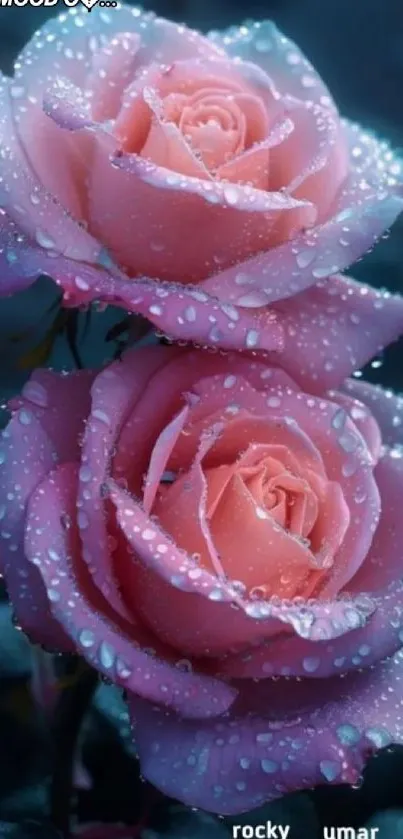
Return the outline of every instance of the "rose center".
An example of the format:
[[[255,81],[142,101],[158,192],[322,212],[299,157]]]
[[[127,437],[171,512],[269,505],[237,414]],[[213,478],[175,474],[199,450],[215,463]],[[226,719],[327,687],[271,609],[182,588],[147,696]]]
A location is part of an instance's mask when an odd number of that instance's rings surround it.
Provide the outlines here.
[[[214,170],[244,150],[246,146],[246,117],[233,95],[228,92],[202,90],[190,96],[172,93],[165,98],[163,102],[165,119],[172,121],[178,126],[181,132],[194,151],[209,170]]]
[[[321,522],[321,505],[325,491],[323,481],[310,474],[295,474],[276,457],[275,447],[265,446],[265,456],[257,458],[252,446],[237,462],[204,469],[204,490],[198,504],[194,506],[196,494],[192,472],[179,476],[171,485],[161,485],[154,511],[167,531],[173,535],[178,544],[190,553],[195,555],[202,566],[216,573],[219,565],[225,577],[243,582],[251,597],[269,597],[274,594],[286,597],[294,597],[314,587],[328,565],[328,557],[324,549]],[[199,484],[197,491],[200,497],[201,488]]]

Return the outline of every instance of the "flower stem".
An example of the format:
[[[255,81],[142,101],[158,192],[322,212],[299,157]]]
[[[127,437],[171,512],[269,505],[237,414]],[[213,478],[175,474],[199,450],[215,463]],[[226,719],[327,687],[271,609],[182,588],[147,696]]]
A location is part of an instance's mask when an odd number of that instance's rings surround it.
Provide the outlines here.
[[[77,750],[79,736],[83,720],[88,710],[98,683],[98,674],[77,656],[72,661],[73,669],[72,676],[66,681],[55,706],[53,722],[53,768],[50,792],[50,813],[52,822],[65,839],[71,837],[70,826],[72,803],[74,788],[74,766]]]

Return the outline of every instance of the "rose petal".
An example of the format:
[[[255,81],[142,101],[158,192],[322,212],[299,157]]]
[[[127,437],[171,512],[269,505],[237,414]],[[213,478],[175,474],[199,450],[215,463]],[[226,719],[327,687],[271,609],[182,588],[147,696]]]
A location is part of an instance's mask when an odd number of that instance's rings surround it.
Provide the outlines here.
[[[381,660],[394,654],[402,645],[403,632],[402,627],[402,600],[403,584],[399,581],[376,597],[374,612],[365,624],[359,621],[354,613],[349,616],[350,628],[342,635],[327,641],[328,633],[326,622],[318,621],[312,629],[312,640],[293,636],[278,638],[261,643],[259,647],[223,657],[213,672],[218,678],[231,679],[265,679],[274,676],[300,677],[318,679],[327,679],[335,675],[374,666]],[[332,606],[328,605],[328,613],[332,614]],[[348,601],[344,602],[348,611]]]
[[[291,457],[295,458],[302,473],[307,469],[315,470],[318,475],[326,476],[320,453],[305,432],[298,426],[297,422],[291,423],[288,417],[284,417],[273,409],[268,415],[255,413],[254,406],[250,406],[251,411],[233,411],[235,404],[231,403],[221,412],[199,419],[199,415],[195,410],[194,425],[187,429],[187,434],[180,438],[170,460],[169,466],[175,470],[187,469],[194,453],[194,440],[207,433],[213,424],[225,425],[225,429],[204,461],[207,467],[214,467],[221,463],[234,462],[246,451],[250,444],[259,445],[265,444],[290,449]],[[208,393],[209,389],[204,381],[203,394]],[[215,386],[211,384],[212,391]]]
[[[243,81],[237,68],[232,63],[222,59],[213,61],[210,57],[208,62],[196,58],[184,62],[176,60],[168,66],[153,62],[148,66],[143,67],[125,91],[122,100],[122,106],[114,125],[114,136],[119,140],[123,150],[129,152],[140,152],[141,148],[134,140],[140,133],[135,123],[145,123],[147,108],[144,102],[144,92],[153,92],[161,104],[161,116],[180,125],[180,114],[185,104],[204,92],[215,91],[224,95],[248,92],[249,88]],[[144,133],[143,143],[147,134],[147,129]]]
[[[219,505],[210,526],[214,544],[226,571],[232,579],[242,579],[248,589],[254,586],[264,586],[268,596],[274,594],[279,597],[292,598],[315,569],[314,558],[305,544],[277,525],[270,514],[260,510],[241,480],[234,478]],[[240,528],[234,528],[234,515],[239,516]]]
[[[284,143],[275,148],[271,157],[271,167],[270,188],[274,190],[282,187],[295,197],[313,202],[318,211],[317,223],[325,221],[340,189],[349,171],[349,155],[346,139],[338,117],[334,110],[311,102],[303,103],[290,101],[288,112],[294,123],[294,130]]]
[[[383,442],[388,445],[403,444],[403,397],[399,394],[395,394],[392,390],[383,388],[365,381],[353,379],[349,379],[344,386],[346,392],[352,397],[365,404],[369,409],[379,425],[381,432]]]
[[[44,95],[43,104],[44,113],[59,127],[71,132],[79,130],[86,127],[93,128],[95,125],[92,114],[91,100],[87,94],[67,80],[58,78],[49,85]],[[78,137],[76,142],[80,143],[80,137]]]
[[[293,397],[283,395],[280,412],[285,412],[295,418],[299,426],[310,438],[322,455],[328,479],[340,483],[351,517],[350,525],[330,571],[328,580],[321,590],[321,597],[331,597],[345,585],[366,557],[379,516],[380,501],[376,483],[372,474],[373,463],[363,438],[345,411],[335,404],[301,394],[292,408]],[[299,402],[300,410],[296,407]]]
[[[196,342],[204,346],[220,347],[228,349],[279,350],[283,347],[283,329],[267,309],[258,317],[251,311],[221,304],[213,297],[195,288],[187,288],[179,284],[163,283],[147,279],[118,280],[104,272],[91,270],[79,265],[78,272],[73,263],[48,263],[47,274],[53,267],[52,276],[66,292],[65,303],[70,306],[76,306],[94,299],[99,299],[145,316],[160,330],[174,340]],[[89,286],[83,291],[84,284]]]
[[[149,14],[142,14],[139,9],[121,6],[112,20],[108,12],[95,10],[95,14],[89,16],[86,9],[73,9],[49,21],[39,29],[21,52],[15,65],[15,75],[10,87],[12,96],[13,114],[17,128],[19,140],[11,143],[11,122],[7,120],[6,144],[15,149],[21,143],[30,166],[35,171],[38,181],[50,193],[59,197],[60,201],[77,218],[81,218],[80,199],[74,184],[83,182],[83,176],[76,176],[81,166],[82,148],[85,143],[85,138],[71,138],[57,130],[53,124],[42,115],[39,103],[46,90],[53,85],[55,76],[85,89],[88,74],[91,84],[91,75],[99,65],[98,54],[107,48],[114,34],[129,33],[128,39],[141,35],[142,46],[138,54],[138,63],[148,62],[157,50],[162,61],[169,62],[180,57],[220,57],[222,53],[200,34]],[[54,204],[52,229],[42,231],[64,250],[69,228],[73,229],[75,249],[94,248],[95,244],[91,237],[66,214],[60,220]],[[25,176],[22,167],[28,164],[24,158],[24,164],[10,160],[10,164],[19,172],[18,181],[8,179],[15,189]],[[24,218],[25,222],[39,212],[40,205],[30,206],[30,215]],[[24,192],[33,194],[37,202],[33,188],[26,184]],[[74,257],[92,261],[83,253]],[[66,38],[70,46],[65,48]]]
[[[233,27],[223,32],[209,32],[210,41],[216,45],[224,48],[230,57],[237,58],[256,64],[263,69],[276,85],[282,95],[291,95],[302,100],[311,101],[335,107],[330,97],[328,90],[314,68],[302,53],[298,46],[277,29],[274,23],[268,20],[263,20],[246,26],[238,27]]]
[[[156,442],[152,451],[148,469],[144,484],[144,488],[143,505],[146,512],[150,513],[165,469],[172,451],[176,444],[179,434],[183,433],[183,430],[188,418],[189,410],[188,406],[184,406],[186,407],[163,429]]]
[[[116,362],[105,369],[96,377],[91,390],[91,412],[86,423],[82,446],[77,503],[78,509],[78,522],[82,543],[84,560],[91,569],[93,579],[115,610],[124,617],[130,620],[126,607],[111,575],[111,563],[105,506],[106,502],[102,490],[107,477],[120,430],[131,413],[148,381],[163,363],[165,358],[165,351],[149,353],[149,347],[136,351],[137,367],[126,365]]]
[[[211,648],[216,651],[219,643],[221,652],[243,648],[279,633],[290,627],[300,636],[306,638],[315,637],[315,625],[326,627],[327,637],[336,637],[350,631],[353,619],[356,627],[364,624],[375,608],[371,598],[363,597],[337,602],[311,601],[302,605],[293,601],[253,601],[244,599],[237,584],[212,575],[172,542],[169,537],[154,520],[152,525],[140,505],[112,481],[109,485],[110,497],[117,510],[117,519],[138,562],[134,564],[126,559],[124,572],[130,592],[141,591],[141,608],[145,616],[154,614],[158,603],[159,635],[169,631],[171,639],[174,635],[181,652],[189,650],[194,655],[196,644],[200,655],[209,657]],[[190,598],[189,593],[198,596]]]
[[[272,675],[289,675],[319,678],[376,664],[380,660],[393,654],[402,644],[403,630],[402,586],[400,570],[403,527],[399,501],[403,484],[403,458],[399,448],[391,449],[385,453],[374,472],[381,497],[382,507],[381,518],[365,561],[347,587],[350,596],[364,591],[376,594],[376,610],[365,626],[355,628],[356,618],[351,617],[351,632],[327,642],[326,626],[317,624],[315,628],[316,637],[312,641],[299,638],[277,639],[275,645],[263,645],[258,649],[224,658],[217,670],[217,675],[227,678],[260,678]]]
[[[337,401],[338,404],[345,408],[351,418],[365,440],[375,464],[381,455],[383,441],[380,428],[373,415],[365,404],[359,400],[353,398],[345,393],[338,391],[337,393],[329,392],[329,396]]]
[[[198,433],[211,422],[211,410],[216,411],[215,420],[228,422],[228,431],[216,444],[215,451],[222,459],[236,455],[234,445],[246,448],[250,441],[267,442],[267,437],[260,437],[260,423],[264,435],[269,432],[271,441],[289,446],[306,467],[318,472],[322,458],[328,480],[340,483],[350,511],[360,511],[354,515],[325,585],[321,591],[321,596],[333,596],[356,571],[366,555],[379,517],[379,495],[373,476],[373,461],[364,439],[345,410],[334,401],[319,399],[280,386],[272,388],[270,377],[267,381],[265,393],[257,393],[238,376],[231,389],[231,401],[229,405],[222,378],[217,376],[198,383],[194,390],[201,398],[200,403],[194,406],[192,418]],[[175,469],[183,460],[188,444],[186,437],[181,438],[176,450],[178,461],[172,461]],[[246,401],[254,423],[246,424],[240,408]],[[205,418],[205,405],[210,407]],[[307,453],[313,462],[307,460]]]
[[[215,416],[215,421],[234,422],[231,405],[235,406],[238,412],[245,399],[252,414],[257,410],[258,416],[253,421],[259,426],[261,413],[268,417],[263,423],[263,430],[265,434],[265,422],[270,428],[270,415],[276,426],[277,436],[282,427],[279,417],[293,417],[286,422],[287,443],[293,450],[298,445],[300,450],[304,440],[309,441],[310,457],[317,451],[312,467],[315,472],[318,467],[317,450],[322,454],[328,479],[340,483],[349,509],[358,513],[353,517],[324,592],[331,597],[355,572],[367,554],[379,516],[379,496],[372,473],[373,462],[364,440],[348,414],[334,402],[326,401],[279,386],[271,387],[271,378],[258,378],[260,386],[265,392],[259,394],[242,382],[241,378],[232,376],[230,381],[231,403],[227,397],[226,377],[212,377],[203,383],[200,379],[202,374],[200,369],[198,384],[194,392],[201,398],[199,403],[193,406],[193,422],[199,417],[207,426],[211,424],[211,411],[222,411]],[[166,383],[167,391],[181,370],[180,377],[184,387],[190,387],[193,379],[197,380],[196,369],[191,377],[188,362],[175,360]],[[252,438],[240,415],[234,440],[238,448],[231,442],[230,455],[235,456],[241,445],[247,446]],[[186,453],[186,436],[180,439],[181,454],[177,465],[183,464],[183,458],[191,456],[192,452]],[[126,443],[122,445],[123,459],[133,436],[133,431],[129,426]],[[151,421],[151,401],[146,402],[146,412],[147,422]],[[216,451],[224,452],[223,446],[228,436],[217,442]],[[141,459],[133,471],[142,473],[146,467],[141,468]],[[177,364],[184,364],[188,371],[186,378],[183,370]],[[203,420],[204,405],[208,405],[207,417]],[[164,410],[162,405],[160,419],[164,419]],[[198,435],[204,428],[199,423]],[[147,400],[151,400],[151,390],[147,395]],[[255,438],[266,443],[266,438]],[[279,442],[284,442],[283,438],[275,439]],[[229,406],[230,414],[224,412]],[[257,435],[258,427],[252,432]],[[333,442],[329,448],[329,439]],[[307,448],[306,441],[302,449]]]
[[[65,292],[64,305],[74,307],[87,304],[96,299],[112,303],[128,310],[143,314],[159,328],[178,340],[199,341],[204,344],[238,349],[241,345],[247,348],[278,349],[282,347],[283,333],[274,316],[272,320],[264,313],[264,332],[260,334],[259,321],[246,310],[237,311],[234,307],[219,303],[214,299],[196,289],[170,284],[163,284],[146,279],[134,281],[108,273],[105,269],[118,273],[105,250],[100,256],[99,267],[64,259],[35,246],[28,237],[23,236],[11,219],[0,212],[0,295],[4,296],[27,287],[42,273],[52,277]]]
[[[350,145],[351,173],[333,209],[332,218],[313,229],[293,237],[292,241],[282,244],[212,276],[201,284],[203,289],[222,300],[236,304],[257,307],[295,295],[317,282],[345,269],[372,247],[383,232],[391,226],[403,208],[403,197],[398,187],[395,175],[401,165],[387,145],[366,134],[356,126],[346,123],[345,128]],[[240,299],[249,296],[249,303],[239,303]]]
[[[273,126],[265,140],[256,143],[241,154],[219,167],[216,175],[222,180],[227,180],[240,183],[250,184],[259,189],[268,190],[269,186],[270,160],[270,150],[283,143],[288,136],[294,131],[293,121],[287,117],[280,120]]]
[[[220,579],[224,579],[225,575],[215,543],[212,536],[207,516],[208,485],[202,467],[203,460],[219,437],[222,430],[221,426],[212,426],[208,433],[200,437],[191,468],[187,473],[180,476],[162,497],[158,498],[153,511],[159,523],[178,544],[181,550],[185,551],[195,558],[200,553],[202,557],[202,564]]]
[[[150,161],[154,164],[176,173],[191,177],[211,180],[211,176],[202,161],[199,160],[175,123],[163,119],[162,104],[156,92],[151,89],[143,89],[142,94],[150,112],[151,118],[151,126],[145,143],[141,151],[142,158]]]
[[[336,275],[328,280],[294,297],[273,306],[286,334],[285,346],[281,356],[281,366],[305,389],[318,394],[329,388],[339,387],[345,378],[365,364],[388,344],[397,339],[403,332],[403,297],[378,290],[347,277]]]
[[[153,131],[169,131],[170,159],[162,166],[133,154],[126,154],[103,128],[94,135],[91,125],[91,136],[95,143],[89,180],[89,201],[90,229],[111,251],[114,257],[130,273],[139,274],[143,272],[161,279],[178,279],[186,282],[200,278],[201,264],[203,277],[219,263],[233,261],[246,256],[245,250],[260,248],[275,223],[276,228],[275,239],[287,237],[289,227],[309,226],[316,219],[316,210],[307,202],[297,200],[280,192],[264,192],[249,186],[206,180],[207,174],[187,148],[175,126],[156,124]],[[80,112],[64,95],[62,103],[47,110],[64,127],[88,127],[88,117],[85,110],[80,119]],[[204,240],[202,261],[192,236],[186,237],[183,232],[190,219],[196,217],[199,223],[213,225],[210,233]],[[121,215],[117,227],[103,199],[106,188],[108,192],[108,206],[114,203],[114,196],[118,190],[120,203],[124,200],[130,229],[123,225]],[[161,223],[161,214],[166,215],[166,200],[171,204],[173,195],[176,203],[174,228]],[[143,217],[146,205],[150,223],[144,237],[144,225],[135,221]],[[176,233],[180,226],[182,246],[179,259]],[[178,154],[182,155],[176,162],[171,160],[172,153]],[[157,202],[154,188],[161,190]],[[238,236],[234,230],[234,225],[241,228]],[[205,251],[206,240],[209,244],[210,254]],[[99,194],[101,180],[103,195]],[[133,229],[138,240],[133,240]],[[159,140],[156,148],[162,149]],[[159,151],[157,163],[161,163]],[[228,225],[231,221],[231,236]]]
[[[0,168],[2,179],[2,212],[6,211],[22,231],[29,235],[37,245],[51,251],[59,252],[70,258],[96,263],[101,247],[98,242],[74,220],[54,195],[48,191],[27,160],[14,126],[12,91],[19,88],[1,75],[0,80],[0,108],[2,116],[0,122],[0,142],[2,149]],[[65,180],[62,186],[68,204],[75,201],[70,191],[68,197],[65,188]],[[3,236],[0,241],[3,247]],[[74,204],[78,212],[78,204]]]
[[[90,407],[90,392],[96,373],[90,370],[71,371],[67,374],[56,373],[51,370],[43,369],[38,369],[33,372],[28,381],[24,386],[20,395],[13,398],[10,402],[11,411],[25,411],[27,415],[35,417],[52,444],[58,462],[74,462],[80,458],[80,441]],[[69,404],[69,413],[65,411],[66,399]],[[29,433],[30,422],[26,421]]]
[[[15,71],[15,78],[19,85],[23,85],[27,94],[45,90],[56,75],[70,80],[73,84],[85,86],[87,75],[93,68],[94,56],[98,57],[100,50],[110,43],[110,39],[123,33],[140,34],[142,44],[138,56],[139,64],[148,63],[155,54],[159,55],[161,63],[168,64],[177,59],[222,57],[223,51],[200,34],[184,26],[157,17],[152,13],[144,13],[138,8],[122,4],[112,15],[109,11],[94,9],[90,16],[86,8],[76,7],[48,20],[33,36],[20,54]],[[67,40],[70,46],[68,52],[63,48]]]
[[[351,521],[349,508],[345,500],[342,486],[336,482],[324,482],[312,473],[306,475],[306,479],[311,489],[315,493],[319,503],[319,511],[314,525],[308,535],[311,550],[314,554],[318,568],[324,571],[333,565],[340,557],[339,552],[342,546]],[[312,582],[312,587],[301,591],[301,595],[307,597],[317,588]]]
[[[142,772],[148,780],[168,795],[179,799],[188,805],[223,814],[237,814],[258,806],[287,792],[324,783],[356,783],[363,767],[372,753],[392,742],[401,743],[400,706],[396,699],[400,689],[403,654],[399,651],[393,658],[371,670],[341,679],[291,681],[282,679],[276,682],[260,681],[244,688],[251,701],[247,704],[237,703],[228,715],[213,723],[184,722],[175,714],[166,714],[133,696],[128,697]]]
[[[366,559],[357,573],[347,586],[349,592],[365,591],[376,592],[385,588],[390,583],[398,582],[401,578],[402,537],[403,531],[400,500],[403,483],[403,453],[399,445],[386,450],[375,469],[375,477],[381,498],[382,514]]]
[[[182,351],[171,348],[159,348],[159,353],[164,352],[164,388],[161,390],[161,379],[157,376],[151,380],[135,410],[128,419],[121,433],[112,471],[113,477],[119,482],[123,479],[140,497],[142,488],[138,480],[139,476],[147,472],[152,449],[156,439],[164,428],[181,409],[184,397],[197,381],[221,371],[224,377],[218,381],[217,389],[230,393],[237,380],[237,373],[241,378],[243,374],[257,387],[267,387],[268,383],[280,386],[290,387],[294,383],[279,369],[268,369],[265,365],[238,354],[218,355],[196,351]],[[137,350],[124,354],[121,363],[126,365],[136,375],[138,357]],[[140,436],[143,442],[143,447],[133,447],[133,440]],[[193,440],[190,456],[193,460],[195,449]],[[186,435],[181,435],[180,440],[181,446]],[[214,409],[213,405],[207,411],[208,415]],[[155,403],[160,407],[157,413],[155,410]],[[148,353],[157,351],[148,348]],[[180,445],[178,439],[175,449]]]
[[[91,112],[95,120],[100,122],[112,119],[116,116],[120,107],[123,93],[136,71],[136,64],[138,64],[138,53],[141,47],[141,38],[139,32],[124,31],[126,32],[118,32],[100,49],[93,56],[91,72],[85,81],[85,89],[91,94]]]
[[[27,531],[25,546],[27,557],[39,571],[45,584],[53,615],[78,647],[88,662],[108,678],[129,691],[175,709],[184,717],[207,717],[225,712],[234,699],[235,690],[206,676],[190,673],[174,665],[180,664],[170,651],[152,639],[152,646],[157,648],[155,658],[140,647],[150,646],[150,636],[141,626],[131,625],[129,636],[107,601],[93,585],[81,564],[79,537],[74,519],[77,484],[77,470],[73,465],[67,464],[51,474],[35,491],[29,503]],[[72,526],[67,530],[62,529],[59,518],[67,513],[71,516]]]
[[[86,296],[86,300],[92,300],[96,294],[96,285],[100,274],[105,282],[113,283],[113,274],[105,274],[105,267],[119,275],[118,269],[114,265],[103,248],[99,253],[96,265],[90,265],[60,256],[51,246],[53,243],[45,237],[39,236],[40,243],[24,233],[18,225],[4,210],[0,209],[0,295],[5,296],[26,288],[41,275],[45,274],[53,278],[60,285],[65,282],[66,287],[74,289],[77,297]],[[92,294],[88,291],[93,288]]]
[[[284,238],[292,227],[312,226],[316,217],[316,209],[307,202],[298,200],[281,192],[266,192],[238,184],[202,180],[199,176],[181,174],[155,164],[137,155],[117,152],[108,159],[108,154],[100,139],[94,155],[89,190],[90,229],[106,244],[117,261],[135,276],[143,273],[163,279],[186,282],[199,281],[217,269],[217,264],[227,264],[244,259],[266,243],[270,244],[270,231],[274,224],[279,225],[280,237]],[[115,215],[111,217],[100,196],[100,183],[107,192],[110,206],[118,199],[124,209],[117,222]],[[201,241],[194,238],[195,225],[203,227],[204,235]],[[146,234],[142,221],[145,212],[149,221]],[[173,222],[168,226],[163,223],[168,211]]]
[[[56,622],[52,619],[46,594],[37,570],[24,560],[23,547],[26,507],[31,494],[50,469],[63,460],[75,459],[79,453],[78,439],[82,430],[87,407],[89,386],[93,375],[87,371],[62,377],[47,371],[37,371],[25,387],[23,397],[14,407],[18,409],[2,435],[0,475],[0,495],[4,524],[2,532],[1,562],[9,593],[12,600],[17,619],[34,642],[43,644],[51,649],[72,650],[72,644]],[[66,398],[70,407],[68,416],[65,412]],[[19,555],[18,566],[15,560]]]

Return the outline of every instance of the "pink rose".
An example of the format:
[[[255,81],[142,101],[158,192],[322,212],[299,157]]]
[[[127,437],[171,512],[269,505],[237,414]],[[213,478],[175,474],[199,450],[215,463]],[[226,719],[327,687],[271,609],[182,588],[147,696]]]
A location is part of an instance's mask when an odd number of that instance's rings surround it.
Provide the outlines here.
[[[99,372],[56,373],[37,370],[12,406],[14,414],[3,435],[1,453],[2,566],[18,620],[34,641],[62,651],[76,650],[109,679],[125,689],[144,775],[165,792],[190,804],[221,813],[241,812],[283,792],[320,783],[355,782],[369,754],[391,741],[401,742],[402,608],[401,546],[403,537],[401,499],[403,486],[402,399],[364,382],[340,377],[337,390],[308,394],[283,369],[234,354],[221,355],[156,346],[134,351]]]
[[[340,117],[325,85],[299,50],[268,21],[208,37],[125,5],[110,12],[94,8],[91,14],[77,9],[53,19],[37,32],[16,61],[14,79],[3,78],[1,90],[0,167],[2,207],[0,219],[0,275],[4,294],[23,287],[41,272],[51,275],[64,290],[67,306],[103,299],[144,315],[169,336],[215,346],[272,350],[281,348],[286,336],[290,353],[295,354],[293,295],[298,295],[299,311],[314,308],[321,318],[326,300],[314,285],[351,265],[390,226],[402,208],[400,164],[386,145]]]

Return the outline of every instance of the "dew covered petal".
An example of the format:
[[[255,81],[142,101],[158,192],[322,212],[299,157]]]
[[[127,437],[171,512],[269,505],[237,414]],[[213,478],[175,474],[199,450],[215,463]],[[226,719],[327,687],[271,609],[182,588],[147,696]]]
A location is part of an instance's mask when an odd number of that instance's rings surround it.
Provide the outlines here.
[[[78,468],[66,463],[48,476],[37,488],[31,497],[28,512],[25,543],[27,558],[39,572],[45,586],[54,618],[60,624],[87,661],[104,675],[126,690],[176,710],[182,718],[214,716],[226,711],[235,698],[236,690],[208,676],[187,671],[175,666],[179,659],[133,619],[130,626],[114,611],[113,607],[94,585],[82,562],[80,543],[75,517],[75,503],[77,488]],[[61,525],[61,518],[66,512],[70,515],[72,524],[66,531]]]
[[[349,145],[351,162],[350,173],[343,186],[330,216],[325,222],[296,236],[290,241],[273,248],[214,275],[202,283],[203,289],[224,301],[239,305],[239,298],[250,295],[250,306],[257,307],[295,295],[322,280],[347,268],[373,246],[378,239],[393,223],[403,208],[403,197],[397,177],[402,168],[402,163],[387,144],[364,132],[359,126],[344,121],[344,127]]]
[[[264,312],[262,317],[258,318],[251,312],[223,304],[196,288],[175,284],[160,283],[149,279],[130,280],[115,267],[106,251],[100,254],[98,265],[78,263],[38,247],[22,233],[11,219],[0,212],[0,238],[4,247],[0,254],[0,295],[4,296],[27,287],[42,274],[50,276],[64,290],[64,304],[69,307],[85,305],[94,300],[100,300],[143,315],[147,318],[160,330],[175,340],[195,342],[205,345],[230,349],[281,349],[283,342],[283,331],[274,314]]]
[[[96,374],[91,370],[72,371],[62,374],[46,369],[35,369],[22,389],[21,394],[11,399],[9,404],[12,411],[24,411],[35,417],[52,444],[58,462],[76,462],[80,457],[80,441],[85,425],[90,406],[90,390]],[[68,415],[65,410],[66,400],[69,405]],[[30,435],[30,423],[26,430]]]
[[[327,606],[327,618],[323,615],[312,623],[309,639],[292,636],[275,639],[275,643],[263,643],[256,649],[252,648],[236,654],[223,657],[214,670],[216,676],[226,679],[265,679],[275,676],[326,679],[339,674],[373,666],[396,652],[402,645],[403,634],[402,583],[398,581],[372,597],[373,611],[366,621],[355,608],[349,612],[350,596],[346,593],[338,597],[338,611],[343,602],[345,621],[345,633],[328,639],[332,632],[331,621],[337,621],[331,602]],[[353,583],[353,601],[363,589]],[[309,604],[302,610],[306,615],[310,614]]]
[[[223,48],[230,57],[237,58],[257,64],[275,84],[280,94],[293,96],[303,101],[309,101],[335,108],[328,90],[315,69],[303,54],[298,46],[280,31],[271,20],[263,20],[246,24],[239,27],[235,26],[223,31],[213,31],[208,34],[211,42]]]
[[[400,583],[403,536],[403,526],[401,512],[401,501],[403,486],[403,451],[399,443],[397,446],[386,447],[381,458],[375,468],[374,473],[381,499],[381,517],[368,553],[366,560],[346,588],[353,593],[360,591],[379,592],[389,585],[396,586]],[[397,617],[391,608],[390,621]]]
[[[115,260],[125,267],[129,275],[146,275],[170,282],[197,283],[210,274],[216,274],[218,267],[240,262],[263,247],[269,247],[273,242],[286,239],[291,229],[310,226],[315,222],[317,211],[311,203],[280,192],[266,192],[246,185],[215,180],[206,180],[194,175],[182,174],[148,160],[138,155],[117,151],[113,153],[100,135],[94,155],[89,188],[89,211],[91,230],[110,250]],[[101,199],[106,190],[110,204],[118,200],[125,211],[116,218],[111,216]],[[203,238],[195,234],[198,227],[203,230]],[[170,224],[165,223],[169,212]],[[144,212],[148,220],[144,226]]]
[[[75,647],[51,615],[45,589],[37,570],[25,560],[23,548],[26,506],[32,492],[53,465],[55,453],[53,445],[38,421],[26,408],[17,412],[1,435],[0,444],[0,513],[3,525],[1,531],[1,571],[5,578],[16,618],[34,643],[42,644],[48,648],[70,651]]]
[[[123,32],[141,34],[142,50],[138,57],[139,63],[147,63],[157,51],[162,63],[169,63],[179,58],[214,57],[222,55],[222,50],[197,32],[173,22],[157,17],[151,12],[144,12],[139,7],[122,4],[112,12],[98,8],[93,9],[91,14],[82,6],[73,8],[49,19],[33,36],[19,55],[15,71],[15,78],[21,86],[25,85],[27,93],[46,90],[56,76],[66,78],[76,85],[85,86],[87,75],[94,68],[94,59],[113,37]]]
[[[195,287],[185,287],[179,284],[162,283],[148,279],[125,280],[81,266],[78,274],[72,263],[65,267],[59,263],[56,275],[54,269],[53,276],[65,292],[65,303],[71,307],[97,298],[147,317],[157,329],[175,340],[194,342],[198,344],[229,349],[266,350],[280,350],[283,345],[283,330],[274,314],[264,311],[259,318],[247,309],[240,309],[220,303],[214,298]],[[89,288],[83,288],[84,282]]]
[[[387,345],[403,334],[403,297],[376,289],[347,277],[336,275],[300,294],[275,304],[273,308],[285,332],[285,345],[281,357],[281,365],[303,388],[314,393],[320,393],[330,388],[339,387],[350,374],[364,365]]]
[[[190,805],[221,814],[238,814],[292,791],[325,783],[356,783],[368,758],[379,749],[389,744],[403,742],[400,694],[403,660],[403,652],[399,651],[392,658],[368,671],[324,680],[262,680],[251,687],[248,683],[228,714],[213,722],[184,721],[174,714],[165,714],[150,704],[133,697],[128,700],[142,772],[147,779],[165,793]]]
[[[13,417],[3,432],[0,447],[0,507],[2,520],[0,553],[2,570],[18,622],[34,642],[43,644],[51,649],[72,650],[72,643],[52,617],[45,591],[37,569],[28,563],[24,557],[23,545],[27,503],[32,493],[51,468],[58,462],[76,459],[79,455],[79,436],[83,429],[89,402],[88,394],[93,375],[90,371],[81,371],[64,377],[47,370],[37,370],[24,386],[21,396],[11,401]],[[67,417],[65,410],[66,398],[71,406]]]
[[[276,636],[288,627],[301,637],[310,639],[312,628],[317,623],[326,625],[329,639],[350,632],[352,619],[356,626],[364,625],[374,610],[376,604],[368,597],[349,598],[347,602],[314,601],[299,603],[274,598],[270,600],[247,600],[234,581],[219,578],[200,566],[196,557],[186,554],[162,529],[156,520],[151,523],[140,505],[123,490],[110,482],[110,497],[116,507],[119,524],[138,560],[138,566],[127,561],[124,572],[126,580],[131,582],[130,592],[141,591],[141,606],[143,617],[152,613],[152,625],[158,628],[158,636],[170,639],[175,647],[194,655],[210,656],[230,650],[247,649],[252,643]]]
[[[365,404],[375,418],[381,430],[382,438],[384,444],[391,446],[403,444],[403,396],[400,394],[365,381],[352,378],[345,382],[344,389],[347,394]]]
[[[129,617],[124,602],[111,574],[111,559],[103,488],[109,472],[121,429],[133,409],[149,379],[163,363],[165,352],[158,352],[159,347],[156,352],[150,354],[148,350],[141,349],[136,352],[136,366],[115,362],[100,372],[93,383],[90,396],[91,406],[82,439],[77,503],[84,562],[91,568],[94,581],[116,610],[125,617]]]
[[[101,246],[71,215],[55,195],[48,191],[28,160],[15,127],[15,116],[13,109],[12,91],[16,86],[6,78],[0,76],[0,139],[1,149],[0,164],[2,213],[6,212],[14,221],[20,231],[28,235],[37,246],[62,254],[73,259],[96,263]],[[3,236],[0,232],[0,245],[4,246]]]

